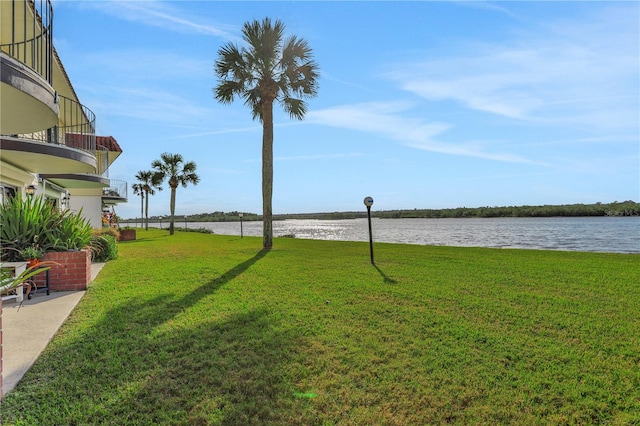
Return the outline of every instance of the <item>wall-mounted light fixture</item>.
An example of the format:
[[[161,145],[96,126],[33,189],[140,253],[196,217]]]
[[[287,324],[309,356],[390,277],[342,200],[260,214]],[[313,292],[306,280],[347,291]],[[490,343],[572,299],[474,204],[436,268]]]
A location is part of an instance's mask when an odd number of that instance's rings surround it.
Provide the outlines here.
[[[32,196],[35,194],[36,190],[37,189],[35,185],[30,185],[26,187],[26,193],[28,196]]]

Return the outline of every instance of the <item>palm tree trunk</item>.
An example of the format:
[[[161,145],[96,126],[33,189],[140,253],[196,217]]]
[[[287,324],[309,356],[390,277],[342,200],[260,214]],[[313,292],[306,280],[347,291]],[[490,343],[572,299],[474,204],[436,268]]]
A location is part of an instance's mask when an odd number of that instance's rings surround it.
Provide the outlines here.
[[[145,230],[148,230],[148,209],[149,193],[148,191],[144,191],[146,192],[145,209]]]
[[[175,208],[176,192],[177,182],[176,185],[170,184],[171,188],[170,210],[170,225],[169,232],[170,230],[170,235],[174,235],[174,220]]]
[[[263,249],[271,249],[273,243],[272,220],[272,204],[273,182],[273,101],[265,100],[263,104],[263,134],[262,157],[262,185],[263,207]]]
[[[144,210],[144,191],[142,190],[140,191],[141,199],[141,227],[143,226]]]

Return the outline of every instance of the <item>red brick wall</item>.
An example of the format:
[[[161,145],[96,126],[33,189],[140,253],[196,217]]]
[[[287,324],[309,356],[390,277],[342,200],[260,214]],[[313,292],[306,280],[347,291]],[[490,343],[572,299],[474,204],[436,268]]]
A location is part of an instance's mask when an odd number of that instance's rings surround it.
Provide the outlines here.
[[[136,230],[134,229],[124,229],[120,231],[119,240],[120,241],[127,241],[136,240]]]
[[[59,265],[52,265],[49,271],[49,283],[51,291],[87,290],[87,285],[91,279],[91,258],[89,250],[83,250],[72,252],[50,252],[46,253],[42,260],[55,262]],[[37,276],[39,282],[44,283],[45,275],[44,273]]]

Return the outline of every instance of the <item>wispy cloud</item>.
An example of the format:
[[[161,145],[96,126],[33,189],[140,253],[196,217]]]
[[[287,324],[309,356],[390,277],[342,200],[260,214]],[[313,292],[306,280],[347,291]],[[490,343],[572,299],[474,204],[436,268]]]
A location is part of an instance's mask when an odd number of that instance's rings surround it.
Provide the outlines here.
[[[108,89],[102,87],[96,98],[91,104],[97,110],[104,111],[106,115],[114,115],[146,120],[158,123],[187,125],[207,118],[212,116],[212,109],[199,106],[193,103],[188,99],[178,96],[171,92],[152,89],[125,87],[112,87]]]
[[[358,157],[362,157],[364,155],[360,153],[337,153],[333,154],[308,155],[288,156],[283,156],[275,157],[273,161],[303,161],[314,160],[337,159],[341,159]]]
[[[254,126],[245,127],[229,128],[223,128],[218,130],[187,134],[176,136],[170,139],[178,139],[199,138],[205,136],[209,136],[225,134],[252,132],[262,131],[262,127],[259,125]]]
[[[307,115],[308,121],[329,126],[378,133],[393,137],[397,139],[426,140],[448,129],[450,125],[443,123],[425,123],[420,119],[414,119],[401,115],[411,107],[412,103],[402,102],[388,102],[384,103],[367,103],[337,106],[322,110],[312,111]]]
[[[441,181],[441,183],[445,183],[479,181],[501,181],[517,179],[524,178],[536,178],[542,176],[552,176],[554,172],[544,172],[540,173],[512,173],[508,174],[486,175],[475,175],[467,176],[460,178],[452,178],[445,181]]]
[[[439,122],[427,122],[423,119],[410,117],[407,112],[412,107],[412,103],[402,102],[393,103],[369,103],[339,106],[317,111],[311,111],[306,118],[308,122],[334,127],[361,131],[392,138],[410,147],[422,150],[446,154],[468,156],[490,160],[521,163],[537,163],[514,154],[490,152],[490,143],[478,141],[459,143],[446,143],[437,138],[452,127],[448,124]]]
[[[502,6],[498,6],[495,2],[482,1],[478,0],[450,0],[450,3],[466,7],[495,11],[499,12],[512,17],[516,17],[516,15],[510,10]]]
[[[107,1],[83,2],[85,7],[93,7],[120,19],[138,22],[151,26],[164,28],[168,30],[189,33],[201,34],[236,41],[241,38],[235,34],[235,28],[228,25],[208,23],[200,17],[189,16],[180,8],[173,4],[162,1],[150,1],[111,0]]]
[[[366,91],[373,91],[373,89],[369,87],[367,87],[361,84],[343,80],[343,79],[338,78],[331,74],[327,72],[323,72],[321,76],[324,79],[338,83],[341,85],[347,86]]]
[[[586,137],[582,138],[566,139],[553,138],[549,140],[539,141],[519,145],[522,147],[539,147],[550,146],[571,145],[575,145],[583,148],[590,145],[597,145],[608,144],[606,145],[632,144],[637,145],[638,141],[637,137],[630,135],[619,137],[606,135],[608,136]]]
[[[361,157],[365,155],[361,153],[333,153],[331,154],[300,155],[294,156],[280,156],[274,157],[274,161],[280,162],[295,161],[307,161],[326,160],[347,159]],[[258,158],[254,158],[245,160],[246,163],[260,163],[262,160]]]
[[[520,30],[512,39],[500,44],[480,44],[471,42],[467,45],[474,53],[412,61],[396,65],[386,76],[398,82],[401,88],[430,101],[454,100],[468,108],[520,120],[529,120],[543,123],[604,128],[637,127],[638,99],[638,68],[639,54],[637,9],[624,6],[604,10],[579,22],[561,21],[537,25],[544,27],[544,31],[526,33]],[[453,46],[452,51],[460,51]]]
[[[87,54],[83,58],[94,69],[109,78],[115,76],[121,84],[127,81],[136,81],[137,84],[163,80],[170,81],[177,78],[184,78],[187,74],[192,79],[196,77],[213,79],[213,60],[209,58],[196,58],[169,51],[162,51],[146,48],[131,49],[103,50]]]

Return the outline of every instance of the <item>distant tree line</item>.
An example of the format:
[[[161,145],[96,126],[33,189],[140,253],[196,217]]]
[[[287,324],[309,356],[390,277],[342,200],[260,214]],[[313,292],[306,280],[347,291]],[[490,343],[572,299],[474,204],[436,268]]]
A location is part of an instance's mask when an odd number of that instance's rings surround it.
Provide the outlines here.
[[[577,217],[610,216],[640,216],[640,204],[633,201],[586,204],[492,207],[437,209],[424,209],[372,211],[372,217],[389,219],[396,218],[482,218],[505,217]],[[310,219],[333,220],[363,218],[367,216],[365,211],[353,211],[349,212],[311,213],[274,215],[274,220],[297,219]],[[211,213],[203,213],[176,217],[177,221],[184,220],[190,222],[211,222],[240,221],[239,211],[229,212],[216,211]],[[254,221],[263,220],[260,214],[243,212],[243,221]],[[153,222],[169,220],[169,215],[149,217]],[[137,218],[120,221],[126,223],[136,222]]]
[[[384,218],[481,218],[504,217],[579,217],[602,216],[640,216],[640,204],[632,201],[607,203],[558,205],[528,206],[489,207],[468,208],[464,207],[449,209],[425,209],[403,210],[384,211],[372,213],[375,217]]]
[[[186,217],[187,221],[194,222],[219,222],[236,221],[240,221],[240,212],[236,211],[228,212],[217,211],[210,213],[203,213],[192,215],[187,215]],[[242,212],[243,216],[243,220],[249,221],[253,221],[262,220],[262,216],[255,213],[248,213]]]

